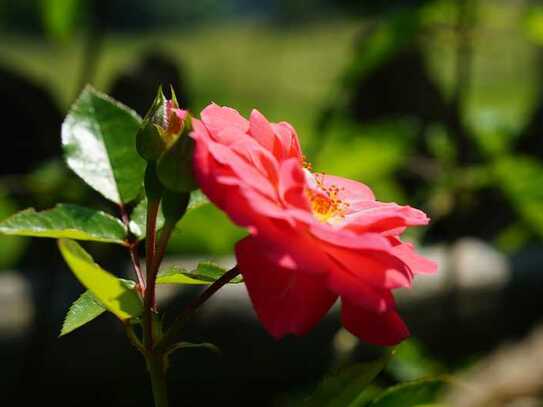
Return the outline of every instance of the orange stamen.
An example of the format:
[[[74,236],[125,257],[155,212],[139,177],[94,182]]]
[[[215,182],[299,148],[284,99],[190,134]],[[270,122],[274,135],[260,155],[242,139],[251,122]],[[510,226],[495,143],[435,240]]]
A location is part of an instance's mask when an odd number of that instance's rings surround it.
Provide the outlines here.
[[[340,188],[335,185],[331,185],[327,186],[324,182],[325,175],[317,172],[314,177],[319,191],[309,190],[306,192],[311,205],[311,209],[315,217],[321,222],[327,222],[339,219],[343,219],[350,204],[340,199],[339,195],[343,188]]]

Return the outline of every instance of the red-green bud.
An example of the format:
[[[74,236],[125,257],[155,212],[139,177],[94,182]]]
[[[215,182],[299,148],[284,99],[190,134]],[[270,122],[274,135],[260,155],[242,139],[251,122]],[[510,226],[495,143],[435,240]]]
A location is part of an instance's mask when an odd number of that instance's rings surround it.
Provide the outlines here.
[[[157,160],[162,154],[173,146],[183,131],[188,113],[186,110],[180,109],[173,88],[172,91],[172,99],[168,100],[165,97],[161,87],[159,87],[157,95],[151,107],[145,116],[136,138],[137,149],[138,153],[145,159],[149,161]]]
[[[193,175],[192,164],[192,160],[194,149],[194,140],[187,135],[191,129],[190,118],[189,115],[185,121],[185,129],[172,146],[161,155],[157,162],[157,174],[160,181],[166,189],[177,192],[189,192],[198,188]]]

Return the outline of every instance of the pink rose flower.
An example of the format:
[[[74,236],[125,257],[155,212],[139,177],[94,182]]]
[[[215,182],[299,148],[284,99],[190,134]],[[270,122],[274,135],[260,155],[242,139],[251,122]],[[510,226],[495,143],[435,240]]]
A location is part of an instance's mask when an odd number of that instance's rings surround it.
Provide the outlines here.
[[[376,201],[372,191],[364,184],[343,178],[311,172],[304,160],[295,130],[287,122],[271,123],[258,111],[253,110],[248,121],[233,109],[212,104],[202,111],[200,120],[194,119],[192,136],[196,143],[194,158],[194,172],[202,191],[238,225],[248,228],[250,235],[238,242],[235,250],[239,268],[258,317],[269,333],[278,339],[288,334],[304,335],[324,316],[339,297],[342,304],[341,316],[344,327],[359,338],[373,344],[387,346],[396,344],[408,336],[409,331],[398,314],[391,290],[402,287],[410,287],[415,274],[435,272],[436,265],[415,252],[411,244],[402,242],[398,237],[407,227],[427,224],[430,220],[422,211],[406,206]]]

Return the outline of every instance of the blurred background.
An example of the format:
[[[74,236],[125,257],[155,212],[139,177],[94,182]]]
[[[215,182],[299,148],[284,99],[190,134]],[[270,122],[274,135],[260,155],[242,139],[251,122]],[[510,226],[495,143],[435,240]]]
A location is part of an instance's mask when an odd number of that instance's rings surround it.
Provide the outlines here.
[[[381,385],[446,372],[477,386],[477,392],[446,390],[450,406],[543,406],[543,335],[540,326],[543,303],[543,2],[524,0],[400,0],[381,2],[366,0],[211,0],[189,1],[163,0],[0,0],[0,119],[3,142],[0,152],[0,219],[29,206],[44,209],[62,201],[116,211],[64,167],[60,150],[60,125],[67,111],[85,84],[90,83],[144,115],[160,84],[173,84],[181,104],[197,114],[211,101],[235,107],[246,116],[254,106],[272,121],[288,121],[297,129],[306,154],[316,170],[361,180],[372,188],[380,201],[394,201],[424,209],[434,222],[408,236],[441,265],[438,276],[416,280],[414,290],[398,293],[400,309],[413,332],[381,379]],[[0,236],[0,396],[6,402],[29,406],[35,397],[58,406],[149,406],[150,396],[143,361],[129,345],[120,326],[107,315],[65,337],[57,338],[66,310],[83,290],[65,267],[53,241]],[[359,343],[339,328],[337,309],[307,337],[272,341],[257,323],[242,287],[225,289],[187,330],[187,339],[213,342],[223,351],[220,356],[204,350],[188,350],[175,356],[170,380],[174,405],[295,406],[330,369],[349,362],[373,357],[379,350]],[[170,261],[184,263],[200,257],[229,263],[234,243],[245,234],[210,204],[193,211],[181,222],[169,248]],[[120,249],[86,244],[99,261],[121,275],[128,269],[126,254]],[[163,305],[174,310],[196,294],[193,290],[163,290]]]

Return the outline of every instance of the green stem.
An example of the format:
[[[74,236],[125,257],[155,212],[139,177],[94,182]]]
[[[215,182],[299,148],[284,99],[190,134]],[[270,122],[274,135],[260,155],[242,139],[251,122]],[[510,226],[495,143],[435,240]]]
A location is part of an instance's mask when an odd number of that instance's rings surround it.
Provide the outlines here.
[[[155,407],[168,407],[169,403],[168,402],[167,383],[166,376],[166,361],[164,355],[152,351],[150,352],[146,352],[145,356],[148,370],[150,376]]]
[[[143,354],[144,354],[145,350],[139,338],[138,338],[129,322],[123,322],[123,325],[128,338],[131,343],[137,350]]]
[[[146,282],[144,299],[143,324],[143,335],[144,345],[146,349],[151,350],[153,346],[153,311],[155,307],[155,278],[153,268],[156,251],[156,221],[160,203],[159,200],[148,201],[146,229],[147,236],[146,241]]]

